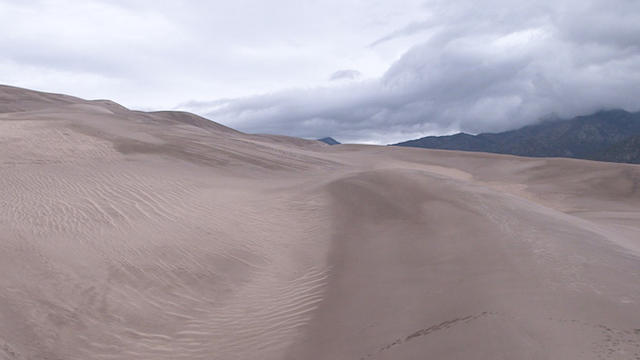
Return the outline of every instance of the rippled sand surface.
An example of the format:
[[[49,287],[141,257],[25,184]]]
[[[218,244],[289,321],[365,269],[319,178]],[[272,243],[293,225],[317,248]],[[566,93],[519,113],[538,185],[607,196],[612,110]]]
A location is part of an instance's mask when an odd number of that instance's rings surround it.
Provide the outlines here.
[[[0,359],[595,359],[640,359],[640,166],[562,159],[530,159],[486,154],[356,145],[327,146],[318,142],[278,136],[244,134],[187,113],[130,111],[110,101],[93,101],[0,86]]]

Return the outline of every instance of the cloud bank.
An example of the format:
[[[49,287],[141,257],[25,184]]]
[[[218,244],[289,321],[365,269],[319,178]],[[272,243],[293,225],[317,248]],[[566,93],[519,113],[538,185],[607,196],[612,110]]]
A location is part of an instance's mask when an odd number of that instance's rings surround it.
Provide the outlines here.
[[[287,0],[190,1],[116,0],[0,0],[0,83],[91,98],[109,98],[135,109],[161,109],[174,108],[192,111],[247,132],[284,134],[312,138],[330,135],[343,142],[390,143],[432,134],[496,131],[519,127],[551,114],[567,117],[607,108],[639,109],[640,93],[640,2],[636,0],[480,0],[406,0],[384,1],[341,0],[309,1]]]
[[[203,114],[212,119],[249,132],[285,134],[310,138],[329,135],[343,142],[389,143],[427,135],[462,131],[474,133],[505,130],[531,123],[551,113],[565,118],[606,108],[622,108],[633,111],[640,109],[640,2],[627,0],[591,1],[558,0],[529,2],[525,1],[490,0],[486,1],[430,1],[424,6],[430,11],[423,21],[412,22],[370,42],[369,47],[378,47],[410,37],[419,37],[416,43],[389,67],[381,77],[339,84],[289,90],[213,102],[188,103],[185,107]]]

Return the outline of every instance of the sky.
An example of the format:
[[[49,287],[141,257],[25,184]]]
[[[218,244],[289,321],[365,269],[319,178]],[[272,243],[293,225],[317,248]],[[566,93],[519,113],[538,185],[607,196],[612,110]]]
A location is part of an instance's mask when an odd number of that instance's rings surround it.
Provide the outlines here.
[[[236,0],[232,1],[92,0],[0,0],[0,83],[94,99],[111,99],[133,109],[150,110],[170,109],[191,111],[239,130],[254,133],[270,133],[312,138],[331,136],[342,142],[385,144],[432,135],[502,131],[517,128],[550,116],[569,117],[617,107],[635,112],[640,109],[640,0],[475,0]]]

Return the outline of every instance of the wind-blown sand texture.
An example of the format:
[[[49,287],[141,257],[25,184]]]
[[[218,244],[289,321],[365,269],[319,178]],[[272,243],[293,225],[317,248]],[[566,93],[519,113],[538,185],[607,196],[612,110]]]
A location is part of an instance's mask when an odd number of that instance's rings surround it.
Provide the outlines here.
[[[0,359],[601,359],[640,359],[640,166],[562,159],[531,159],[489,154],[356,145],[331,146],[296,138],[244,134],[187,113],[130,111],[110,101],[93,101],[0,86]]]

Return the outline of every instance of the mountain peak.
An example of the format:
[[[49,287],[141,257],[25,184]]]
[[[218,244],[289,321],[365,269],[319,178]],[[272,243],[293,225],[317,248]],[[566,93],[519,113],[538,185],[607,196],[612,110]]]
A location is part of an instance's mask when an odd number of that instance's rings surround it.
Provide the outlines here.
[[[317,140],[325,143],[329,145],[336,145],[341,144],[341,143],[331,137],[325,137]]]

